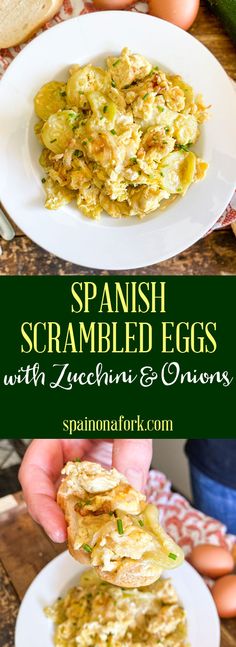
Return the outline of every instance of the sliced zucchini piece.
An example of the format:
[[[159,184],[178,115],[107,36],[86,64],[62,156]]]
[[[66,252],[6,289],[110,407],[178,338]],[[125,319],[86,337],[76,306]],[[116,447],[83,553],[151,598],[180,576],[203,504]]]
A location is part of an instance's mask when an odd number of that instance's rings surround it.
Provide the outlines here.
[[[103,117],[107,119],[108,121],[112,122],[116,116],[117,110],[116,106],[114,102],[106,99],[102,93],[98,92],[90,92],[86,94],[93,113],[99,118]]]
[[[90,64],[80,68],[73,73],[69,79],[67,85],[67,102],[69,106],[76,107],[80,107],[81,103],[81,95],[85,95],[89,92],[98,91],[103,89],[106,82],[107,73],[101,68],[92,66]]]
[[[76,124],[78,118],[78,114],[74,111],[70,110],[63,110],[51,115],[45,123],[42,129],[41,134],[44,145],[50,150],[57,154],[63,153],[69,144],[74,135],[73,128]]]
[[[174,123],[174,136],[180,145],[186,145],[190,143],[194,143],[198,136],[198,124],[196,118],[192,115],[188,115],[180,114],[176,119]]]
[[[184,560],[184,552],[164,530],[159,523],[158,516],[158,511],[155,505],[151,504],[148,504],[143,512],[144,528],[151,531],[156,536],[154,537],[158,540],[159,546],[150,556],[162,569],[172,569],[181,565]]]
[[[157,169],[160,173],[160,186],[171,194],[184,194],[191,183],[193,182],[196,168],[196,157],[194,153],[181,151],[174,151],[164,158]]]
[[[34,99],[34,105],[35,111],[38,117],[44,121],[48,119],[51,114],[56,113],[59,109],[63,110],[66,105],[66,85],[67,84],[55,81],[52,81],[42,86],[38,93],[36,95]]]

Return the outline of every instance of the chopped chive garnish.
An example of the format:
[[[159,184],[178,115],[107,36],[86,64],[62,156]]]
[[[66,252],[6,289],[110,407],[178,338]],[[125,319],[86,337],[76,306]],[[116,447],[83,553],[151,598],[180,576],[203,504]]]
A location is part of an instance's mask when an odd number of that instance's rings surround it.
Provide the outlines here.
[[[149,93],[147,93],[143,96],[143,100],[146,100],[149,95]]]
[[[90,545],[85,543],[86,544],[82,544],[82,548],[86,551],[85,552],[91,553],[92,551],[92,549]]]
[[[138,175],[141,175],[141,170],[138,170]]]
[[[118,532],[120,535],[124,534],[123,524],[121,519],[117,519],[117,526]]]
[[[164,177],[164,173],[162,172],[160,172],[160,174],[163,178]]]
[[[165,131],[167,134],[170,130],[170,129],[167,125],[167,127],[165,127]]]
[[[87,143],[87,141],[85,139],[83,142],[82,140],[82,145],[86,145]]]
[[[51,140],[50,139],[50,143],[53,143],[57,141],[56,137],[55,139]]]
[[[42,178],[41,181],[43,184],[47,181],[46,180],[45,178]]]
[[[112,135],[116,135],[116,131],[113,129],[110,130],[110,131]]]
[[[78,150],[75,150],[74,153],[75,156],[79,158],[83,156],[83,155],[82,151]]]
[[[163,144],[167,144],[167,141],[165,140],[164,139]]]
[[[158,105],[158,108],[159,112],[163,112],[164,111],[164,107],[160,105]]]
[[[111,81],[111,85],[114,89],[116,86],[116,82],[115,84],[114,80]]]
[[[91,500],[90,499],[86,499],[88,500],[85,500],[84,504],[86,505],[90,505],[91,504]]]
[[[111,511],[107,514],[109,514],[109,516],[113,516],[114,512],[113,514],[113,511]]]
[[[66,91],[61,91],[61,96],[64,96],[62,97],[66,96]]]
[[[120,63],[120,59],[118,59],[113,63],[113,67],[114,67],[118,64]]]
[[[136,163],[137,162],[137,158],[135,157],[131,157],[130,160],[132,163]]]
[[[108,107],[106,104],[103,108],[103,113],[106,113],[108,109]]]
[[[93,141],[93,138],[92,137],[88,137],[88,141],[91,142]]]
[[[178,144],[177,147],[178,149],[183,150],[187,152],[189,152],[189,148],[188,145],[186,145]]]
[[[177,555],[173,553],[170,552],[168,555],[168,557],[174,560],[178,559],[177,558]]]
[[[153,67],[150,72],[148,76],[150,76],[154,74],[156,70],[159,70],[159,68],[157,65]]]
[[[145,526],[144,525],[144,522],[140,519],[139,518],[138,522],[141,527]]]
[[[74,460],[74,462],[81,462],[81,459],[78,457],[77,456]]]

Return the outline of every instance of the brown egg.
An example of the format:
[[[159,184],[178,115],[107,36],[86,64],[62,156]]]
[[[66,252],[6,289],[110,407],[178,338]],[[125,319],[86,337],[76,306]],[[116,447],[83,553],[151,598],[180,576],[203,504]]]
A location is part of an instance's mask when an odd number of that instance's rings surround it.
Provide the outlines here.
[[[185,30],[189,29],[193,23],[197,15],[199,8],[200,0],[150,0],[149,5],[149,13],[154,16],[165,20],[171,22]]]
[[[220,618],[232,618],[236,617],[236,575],[226,575],[225,577],[221,577],[214,585],[212,589],[212,593]]]
[[[94,0],[93,3],[97,9],[108,10],[116,10],[123,9],[127,7],[132,5],[134,2],[134,0]]]
[[[222,547],[209,544],[201,544],[194,547],[188,557],[189,561],[198,572],[213,579],[232,572],[234,568],[234,562],[232,554],[226,549]]]

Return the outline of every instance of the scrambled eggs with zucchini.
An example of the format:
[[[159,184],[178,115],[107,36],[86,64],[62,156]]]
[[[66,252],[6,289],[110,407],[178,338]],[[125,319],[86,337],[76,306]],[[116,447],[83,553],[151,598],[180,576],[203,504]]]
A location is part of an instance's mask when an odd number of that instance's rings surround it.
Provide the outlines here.
[[[132,53],[125,47],[119,56],[108,56],[105,69],[88,64],[84,66],[72,66],[67,83],[53,81],[46,84],[40,89],[34,100],[35,111],[40,121],[36,124],[35,131],[43,147],[40,163],[46,173],[42,180],[46,193],[46,208],[55,209],[75,199],[81,213],[91,218],[97,218],[104,209],[111,217],[130,216],[142,217],[184,194],[192,183],[204,178],[208,165],[189,149],[195,143],[199,135],[201,125],[207,117],[207,111],[200,95],[195,98],[193,89],[180,76],[167,74],[141,55]]]
[[[152,647],[187,647],[186,636],[187,636],[186,615],[178,600],[174,587],[169,579],[160,580],[151,586],[140,589],[135,588],[127,590],[122,589],[101,581],[94,571],[85,571],[80,578],[79,586],[72,588],[64,598],[59,598],[54,605],[45,609],[46,615],[55,622],[55,632],[54,641],[55,647],[141,647],[145,645]]]
[[[58,491],[57,500],[64,513],[68,527],[68,548],[75,559],[94,568],[96,572],[102,579],[118,586],[129,588],[149,585],[157,580],[165,569],[175,568],[183,562],[184,556],[182,550],[164,530],[161,526],[158,519],[158,511],[155,505],[147,503],[145,495],[134,489],[128,482],[125,477],[114,468],[110,470],[104,469],[101,465],[87,461],[80,462],[76,460],[68,462],[62,471],[63,479]]]

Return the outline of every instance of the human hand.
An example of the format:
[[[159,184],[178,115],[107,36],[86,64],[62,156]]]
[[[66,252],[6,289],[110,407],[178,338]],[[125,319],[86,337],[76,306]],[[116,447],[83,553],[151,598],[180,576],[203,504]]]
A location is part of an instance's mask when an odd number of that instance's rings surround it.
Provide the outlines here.
[[[108,468],[114,467],[124,474],[128,480],[136,489],[141,490],[145,485],[152,456],[152,441],[148,439],[118,439],[113,441],[89,439],[49,439],[37,439],[32,442],[26,452],[19,473],[19,478],[29,512],[35,521],[40,524],[51,539],[56,542],[65,542],[67,537],[65,520],[63,513],[56,502],[56,495],[60,480],[61,471],[65,463],[78,457],[84,460],[91,460],[99,463]]]

